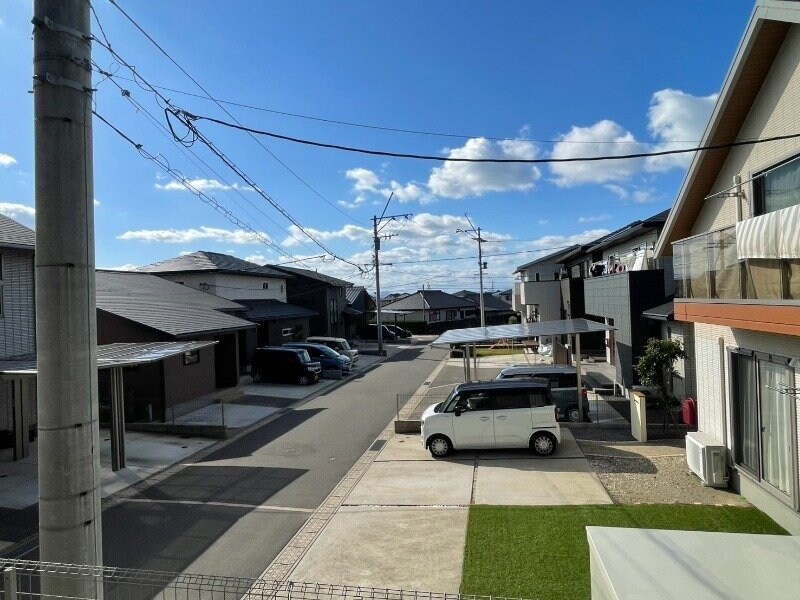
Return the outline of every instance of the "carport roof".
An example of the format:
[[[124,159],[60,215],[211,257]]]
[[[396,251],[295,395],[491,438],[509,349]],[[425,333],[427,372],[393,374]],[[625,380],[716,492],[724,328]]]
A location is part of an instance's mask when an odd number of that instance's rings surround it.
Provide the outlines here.
[[[597,322],[584,319],[567,319],[569,320],[547,321],[521,324],[448,330],[433,341],[431,345],[444,345],[474,343],[488,343],[508,339],[523,339],[533,337],[580,334],[616,330],[616,327]]]
[[[175,342],[117,343],[97,346],[97,363],[98,369],[133,366],[141,364],[156,362],[169,357],[204,348],[216,344],[216,341],[179,341]],[[37,360],[0,360],[0,375],[37,375]]]

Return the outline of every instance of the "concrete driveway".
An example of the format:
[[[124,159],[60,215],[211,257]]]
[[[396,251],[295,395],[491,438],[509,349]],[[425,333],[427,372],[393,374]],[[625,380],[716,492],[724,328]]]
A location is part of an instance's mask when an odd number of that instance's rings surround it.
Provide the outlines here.
[[[504,505],[553,505],[612,504],[610,498],[569,430],[562,427],[562,444],[552,457],[536,457],[525,451],[499,451],[457,452],[446,459],[433,459],[422,446],[419,435],[393,434],[289,576],[291,580],[408,589],[419,589],[453,593],[459,592],[469,505],[477,504]]]

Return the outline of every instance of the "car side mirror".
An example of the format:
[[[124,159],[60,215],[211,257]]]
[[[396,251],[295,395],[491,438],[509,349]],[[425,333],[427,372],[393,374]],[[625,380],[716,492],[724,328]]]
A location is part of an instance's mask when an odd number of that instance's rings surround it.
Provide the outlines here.
[[[460,417],[463,411],[463,408],[461,407],[456,407],[454,411],[454,413],[456,417]]]

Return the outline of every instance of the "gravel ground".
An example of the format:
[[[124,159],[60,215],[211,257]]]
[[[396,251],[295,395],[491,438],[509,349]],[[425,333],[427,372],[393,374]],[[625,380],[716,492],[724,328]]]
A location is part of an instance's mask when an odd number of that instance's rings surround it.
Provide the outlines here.
[[[673,440],[647,444],[613,441],[595,441],[579,440],[579,444],[596,473],[612,499],[616,504],[669,503],[748,506],[747,502],[735,492],[703,486],[698,477],[691,472],[685,462],[683,441]]]

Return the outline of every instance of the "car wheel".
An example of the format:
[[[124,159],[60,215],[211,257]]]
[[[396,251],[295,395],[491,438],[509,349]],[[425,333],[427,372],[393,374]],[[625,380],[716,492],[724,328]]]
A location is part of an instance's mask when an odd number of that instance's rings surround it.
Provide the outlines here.
[[[311,382],[311,380],[307,374],[303,374],[299,379],[300,386],[301,385],[309,385]]]
[[[557,444],[555,437],[551,434],[547,432],[540,432],[535,434],[531,439],[530,445],[535,454],[542,456],[550,456],[555,452]]]
[[[441,458],[447,456],[451,451],[451,442],[444,436],[435,436],[429,440],[428,445],[431,455],[435,458]]]
[[[565,415],[570,422],[576,423],[581,421],[579,407],[576,405],[572,405],[567,408]]]
[[[262,376],[260,372],[261,371],[253,371],[251,374],[252,380],[257,383],[262,381]]]

